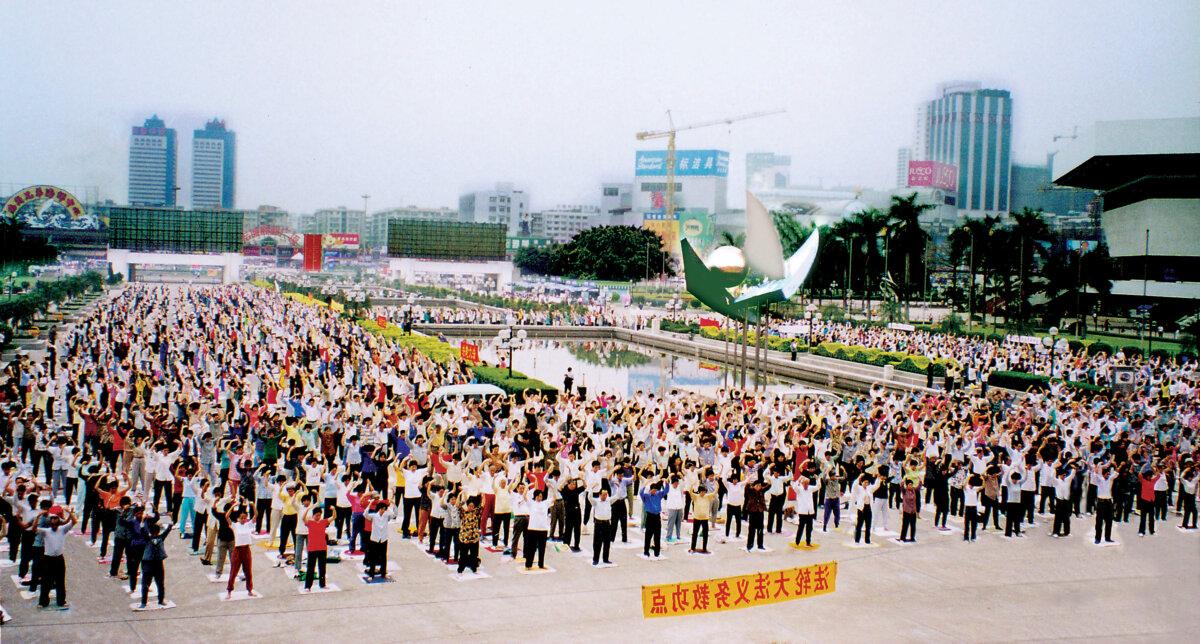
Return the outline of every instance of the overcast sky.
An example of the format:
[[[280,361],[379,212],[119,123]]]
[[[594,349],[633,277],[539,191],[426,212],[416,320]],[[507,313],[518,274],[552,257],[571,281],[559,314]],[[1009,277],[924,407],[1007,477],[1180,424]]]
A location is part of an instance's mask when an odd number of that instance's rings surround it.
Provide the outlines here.
[[[600,180],[631,180],[636,142],[634,132],[665,127],[669,108],[678,124],[784,107],[787,114],[678,135],[680,148],[722,148],[732,152],[730,204],[743,204],[744,153],[761,149],[793,155],[793,182],[891,188],[895,179],[896,149],[912,141],[915,105],[932,97],[939,82],[968,78],[1014,92],[1014,161],[1042,162],[1054,136],[1098,120],[1200,115],[1200,2],[1103,1],[1053,2],[732,2],[319,2],[0,2],[0,92],[0,193],[31,183],[100,187],[100,196],[126,202],[129,128],[155,112],[179,132],[181,197],[190,203],[191,131],[218,115],[237,133],[237,207],[275,204],[297,212],[338,205],[361,207],[363,193],[371,194],[371,210],[394,205],[455,206],[462,190],[510,180],[530,192],[534,209],[562,203],[597,203]]]

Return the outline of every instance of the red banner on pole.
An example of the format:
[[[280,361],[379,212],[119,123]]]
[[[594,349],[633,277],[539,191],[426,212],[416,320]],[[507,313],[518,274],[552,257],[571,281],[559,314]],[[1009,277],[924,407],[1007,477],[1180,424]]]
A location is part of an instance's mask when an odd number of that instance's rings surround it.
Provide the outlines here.
[[[322,239],[322,235],[318,234],[305,234],[303,242],[303,267],[306,272],[319,272],[322,267],[322,254],[323,250]]]
[[[475,344],[464,340],[460,344],[460,357],[463,361],[475,364],[479,363],[479,347]]]

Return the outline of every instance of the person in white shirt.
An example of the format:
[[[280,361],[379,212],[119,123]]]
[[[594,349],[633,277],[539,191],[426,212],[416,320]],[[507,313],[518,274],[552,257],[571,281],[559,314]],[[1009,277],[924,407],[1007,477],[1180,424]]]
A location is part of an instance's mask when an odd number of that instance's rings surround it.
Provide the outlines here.
[[[795,538],[794,545],[799,546],[802,536],[806,546],[811,547],[812,530],[815,519],[816,511],[815,497],[819,488],[811,483],[807,477],[801,476],[799,480],[791,482],[791,487],[795,494],[794,508],[798,518],[798,526]]]
[[[550,504],[543,490],[536,490],[532,499],[527,505],[529,516],[528,529],[525,533],[526,540],[525,551],[525,570],[532,569],[535,553],[537,557],[539,569],[545,570],[545,555],[547,538],[550,528]]]
[[[976,533],[978,522],[978,508],[980,501],[981,492],[984,481],[981,475],[977,473],[971,473],[963,487],[964,519],[963,540],[972,542],[976,541]]]

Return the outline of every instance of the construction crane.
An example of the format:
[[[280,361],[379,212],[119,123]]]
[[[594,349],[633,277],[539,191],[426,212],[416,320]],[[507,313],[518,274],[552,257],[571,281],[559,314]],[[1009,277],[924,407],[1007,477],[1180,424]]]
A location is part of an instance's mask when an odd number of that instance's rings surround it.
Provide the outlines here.
[[[673,119],[668,109],[667,113],[670,129],[658,131],[645,131],[636,133],[636,139],[640,141],[663,138],[667,138],[666,179],[665,212],[667,221],[673,219],[675,210],[674,197],[675,190],[676,136],[678,132],[726,124],[778,114],[786,112],[782,109],[763,111],[697,123],[679,127],[674,126]]]

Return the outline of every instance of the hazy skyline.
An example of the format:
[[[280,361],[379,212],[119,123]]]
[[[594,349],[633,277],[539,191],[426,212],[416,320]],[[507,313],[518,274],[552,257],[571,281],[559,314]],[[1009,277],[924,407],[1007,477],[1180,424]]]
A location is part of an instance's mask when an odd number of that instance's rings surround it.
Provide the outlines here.
[[[438,3],[1,3],[0,17],[11,26],[0,45],[0,86],[8,88],[0,126],[0,185],[39,183],[99,187],[101,197],[126,202],[129,129],[156,113],[178,131],[180,203],[190,203],[191,132],[217,116],[237,133],[237,207],[247,209],[270,203],[298,213],[340,205],[361,209],[363,193],[370,193],[372,210],[403,205],[456,207],[459,193],[507,180],[528,191],[535,210],[561,203],[597,203],[600,181],[631,181],[635,150],[657,147],[634,139],[635,131],[666,128],[668,108],[679,125],[782,106],[788,114],[679,134],[679,148],[722,148],[731,152],[730,206],[741,207],[745,152],[772,151],[792,155],[792,182],[886,188],[894,185],[896,150],[912,141],[916,104],[933,97],[938,83],[970,79],[1013,91],[1014,108],[1013,162],[1043,163],[1056,135],[1102,120],[1200,115],[1200,3],[1192,2],[1013,2],[1009,3],[865,2],[842,5],[788,2]]]

